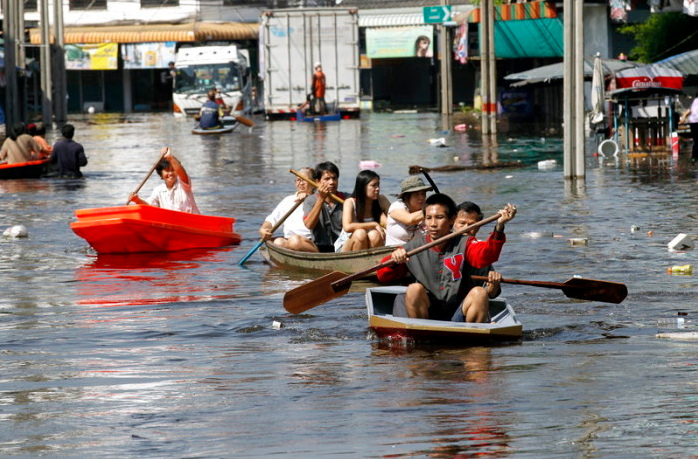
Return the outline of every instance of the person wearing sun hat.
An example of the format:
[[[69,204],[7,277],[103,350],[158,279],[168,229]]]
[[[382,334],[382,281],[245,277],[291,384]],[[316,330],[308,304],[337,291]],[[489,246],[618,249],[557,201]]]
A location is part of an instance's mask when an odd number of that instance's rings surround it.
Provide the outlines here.
[[[419,176],[410,176],[402,181],[401,188],[398,199],[389,206],[386,231],[386,240],[385,245],[401,245],[409,241],[418,235],[424,234],[423,218],[424,220],[423,208],[427,192],[434,189],[430,186],[425,184]]]

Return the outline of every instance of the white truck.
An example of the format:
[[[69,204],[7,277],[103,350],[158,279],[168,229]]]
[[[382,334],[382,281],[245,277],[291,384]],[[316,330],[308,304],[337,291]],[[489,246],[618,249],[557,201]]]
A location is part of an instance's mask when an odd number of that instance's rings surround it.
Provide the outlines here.
[[[326,79],[325,101],[329,112],[339,109],[343,117],[358,117],[360,113],[359,86],[359,42],[358,11],[354,9],[330,8],[267,11],[262,14],[259,44],[260,64],[260,77],[264,85],[264,105],[267,119],[287,119],[295,115],[298,106],[304,104],[311,91],[311,83],[315,62],[321,62]]]
[[[211,46],[183,47],[177,51],[175,59],[175,70],[173,94],[173,108],[175,116],[193,115],[199,112],[201,106],[207,99],[207,93],[211,88],[219,90],[226,105],[232,109],[235,114],[240,115],[251,110],[251,87],[249,67],[249,58],[247,50],[241,50],[235,45]]]

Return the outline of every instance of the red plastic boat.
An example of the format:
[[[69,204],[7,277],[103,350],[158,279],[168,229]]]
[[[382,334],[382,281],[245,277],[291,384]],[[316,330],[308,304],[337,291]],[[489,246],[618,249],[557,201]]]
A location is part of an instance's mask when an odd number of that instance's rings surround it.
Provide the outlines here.
[[[99,254],[116,253],[165,252],[189,249],[222,247],[241,243],[241,236],[233,231],[234,218],[202,215],[169,210],[145,205],[129,205],[129,206],[83,209],[74,211],[78,221],[71,223],[71,229],[79,236],[85,239]]]
[[[45,169],[50,160],[49,158],[36,160],[22,163],[6,164],[0,164],[0,179],[38,178],[45,172]]]

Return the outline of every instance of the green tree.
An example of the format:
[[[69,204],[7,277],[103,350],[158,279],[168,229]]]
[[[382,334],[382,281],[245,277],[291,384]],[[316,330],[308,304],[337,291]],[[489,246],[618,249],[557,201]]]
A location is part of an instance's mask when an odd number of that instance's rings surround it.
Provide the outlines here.
[[[619,29],[621,33],[632,36],[637,44],[630,52],[630,60],[646,63],[651,63],[684,52],[698,49],[698,17],[694,17],[681,13],[663,13],[659,14],[652,14],[647,22],[640,24],[627,25]]]

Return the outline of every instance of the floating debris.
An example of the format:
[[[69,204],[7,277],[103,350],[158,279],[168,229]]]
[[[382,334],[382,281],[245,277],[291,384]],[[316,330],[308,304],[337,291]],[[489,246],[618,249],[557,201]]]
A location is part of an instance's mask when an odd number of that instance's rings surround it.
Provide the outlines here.
[[[3,234],[3,237],[8,238],[24,238],[28,237],[28,233],[27,228],[23,225],[16,225],[6,229]]]

